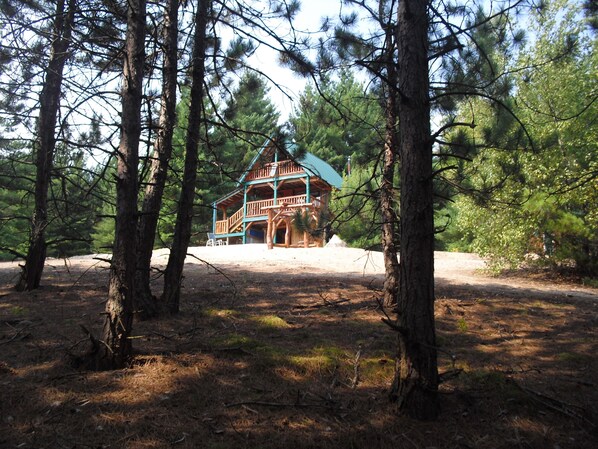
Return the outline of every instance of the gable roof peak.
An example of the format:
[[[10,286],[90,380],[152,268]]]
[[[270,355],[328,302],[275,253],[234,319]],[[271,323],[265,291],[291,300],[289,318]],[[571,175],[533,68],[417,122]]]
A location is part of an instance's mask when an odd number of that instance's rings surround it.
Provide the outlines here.
[[[250,163],[237,183],[242,184],[247,176],[261,157],[272,151],[281,151],[298,164],[301,165],[309,176],[320,178],[332,186],[340,189],[342,182],[342,177],[326,162],[311,153],[301,150],[299,146],[295,140],[284,140],[281,145],[277,139],[273,138],[268,138]]]

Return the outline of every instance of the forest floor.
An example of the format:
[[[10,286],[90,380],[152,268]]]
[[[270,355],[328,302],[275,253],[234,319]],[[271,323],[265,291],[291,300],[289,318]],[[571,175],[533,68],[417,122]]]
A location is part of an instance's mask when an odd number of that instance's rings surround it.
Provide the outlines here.
[[[440,386],[442,411],[437,422],[419,422],[397,415],[386,395],[393,376],[394,333],[380,321],[383,315],[377,302],[383,282],[381,254],[345,248],[266,250],[263,245],[193,248],[186,264],[180,315],[135,323],[133,344],[137,355],[129,368],[105,373],[75,370],[70,354],[83,352],[87,341],[80,325],[99,336],[107,292],[108,265],[90,256],[48,261],[42,289],[19,294],[12,289],[18,273],[17,263],[0,263],[0,448],[254,448],[396,448],[489,448],[588,449],[598,447],[598,290],[540,272],[519,272],[493,278],[483,272],[484,262],[472,254],[436,253],[436,322],[440,373],[451,373]],[[156,251],[154,263],[163,268],[167,251]],[[159,277],[155,281],[156,292],[162,283]]]

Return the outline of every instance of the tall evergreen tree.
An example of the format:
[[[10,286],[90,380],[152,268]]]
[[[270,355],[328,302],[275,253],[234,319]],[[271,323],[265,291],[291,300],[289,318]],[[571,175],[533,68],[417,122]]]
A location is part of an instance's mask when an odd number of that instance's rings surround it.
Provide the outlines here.
[[[219,166],[226,167],[228,179],[236,180],[256,154],[268,137],[275,133],[280,115],[268,95],[269,91],[264,76],[247,69],[242,73],[237,86],[225,103],[220,123],[215,132],[211,136],[211,156]]]
[[[337,81],[331,76],[325,76],[316,86],[313,82],[309,84],[299,98],[298,104],[290,118],[291,131],[297,141],[311,153],[316,155],[330,164],[340,173],[347,171],[348,160],[355,166],[366,166],[376,159],[381,142],[383,133],[380,124],[383,120],[382,108],[375,92],[368,91],[364,83],[358,82],[351,71],[342,70]]]
[[[120,18],[111,10],[115,3],[101,0],[89,0],[85,2],[72,1],[56,2],[37,1],[27,2],[3,2],[0,6],[0,24],[3,44],[1,61],[3,75],[0,79],[0,121],[7,125],[6,136],[24,147],[20,154],[9,155],[8,159],[21,159],[24,153],[32,154],[37,173],[30,177],[31,186],[23,185],[26,195],[23,204],[30,205],[30,232],[22,275],[16,287],[21,290],[33,288],[40,283],[46,254],[71,254],[84,248],[88,237],[74,230],[74,218],[64,213],[77,207],[63,193],[75,194],[86,201],[94,196],[93,192],[82,193],[79,188],[87,187],[86,160],[93,152],[107,151],[104,137],[90,139],[89,128],[95,134],[100,128],[96,126],[101,121],[108,136],[114,123],[107,123],[101,116],[101,112],[112,109],[115,97],[108,86],[115,80],[110,75],[114,55],[118,50]],[[54,167],[58,147],[61,159],[59,166]],[[24,169],[23,164],[13,164],[14,169]],[[13,176],[19,177],[26,173],[13,172]],[[81,182],[79,187],[74,179],[78,177]],[[111,21],[105,18],[112,14]]]
[[[208,21],[208,16],[211,6],[211,0],[198,0],[195,18],[195,29],[191,70],[191,87],[188,125],[185,144],[185,162],[181,192],[178,204],[178,209],[172,246],[165,273],[162,299],[171,313],[178,313],[180,305],[180,291],[183,268],[191,235],[191,230],[198,162],[198,155],[202,129],[205,134],[205,118],[203,104],[205,92],[204,87],[206,48]]]
[[[379,184],[380,170],[379,157],[384,137],[384,117],[378,91],[374,89],[367,89],[365,83],[359,82],[351,71],[341,69],[338,79],[331,75],[325,76],[316,83],[310,83],[301,95],[298,104],[290,118],[291,131],[297,142],[307,150],[331,164],[338,172],[347,175],[340,191],[333,193],[334,200],[332,206],[334,214],[332,227],[350,245],[379,249],[381,232]]]
[[[396,12],[397,2],[393,0],[380,0],[369,2],[350,1],[346,3],[358,9],[341,17],[341,25],[335,28],[334,33],[333,48],[340,58],[347,63],[364,69],[379,87],[380,96],[379,101],[382,106],[385,123],[377,158],[380,162],[380,186],[378,190],[381,222],[381,241],[385,267],[384,304],[389,306],[397,303],[399,278],[396,187],[394,183],[398,150],[397,110],[399,93],[397,83],[397,35]],[[354,30],[360,13],[371,22],[373,29],[364,33],[360,30]],[[323,51],[323,62],[327,61],[327,52]]]
[[[90,357],[94,358],[96,367],[102,369],[112,369],[125,366],[131,357],[132,349],[130,337],[132,330],[135,286],[137,233],[138,168],[139,160],[139,144],[141,132],[141,109],[145,55],[146,0],[129,0],[127,12],[127,28],[124,52],[122,87],[122,118],[121,137],[118,151],[116,221],[114,245],[111,264],[108,297],[102,338],[103,342]]]
[[[16,286],[19,291],[36,289],[40,285],[46,254],[46,239],[45,234],[48,223],[48,192],[56,143],[56,126],[62,90],[63,71],[71,50],[71,38],[74,21],[76,4],[76,0],[58,0],[56,6],[50,40],[51,44],[50,57],[45,72],[43,88],[40,94],[40,105],[37,129],[37,135],[34,145],[36,157],[35,205],[32,218],[28,252],[21,276]]]
[[[178,12],[179,4],[178,0],[167,0],[164,12],[162,45],[164,49],[162,75],[162,85],[161,104],[158,134],[154,144],[154,151],[145,191],[137,233],[138,247],[136,282],[136,307],[141,318],[148,318],[157,314],[157,303],[151,293],[150,282],[151,259],[166,180],[168,167],[173,149],[173,136],[176,119],[178,60]]]
[[[454,120],[454,106],[459,99],[474,96],[492,97],[509,91],[509,82],[494,66],[494,55],[482,43],[475,40],[474,31],[485,27],[492,42],[507,42],[509,35],[508,20],[493,22],[493,18],[501,17],[522,2],[500,4],[499,10],[469,9],[457,4],[422,0],[390,1],[348,1],[360,12],[341,16],[341,26],[335,29],[335,50],[342,59],[363,68],[383,86],[385,104],[386,132],[381,187],[382,238],[386,270],[385,303],[396,303],[397,319],[388,323],[398,334],[397,362],[391,397],[396,400],[400,410],[420,419],[435,419],[439,410],[437,392],[438,380],[433,308],[434,303],[433,254],[434,231],[433,210],[433,179],[447,167],[433,171],[433,143],[443,146],[436,161],[459,156],[443,145],[439,138],[449,129],[464,125]],[[449,120],[432,135],[430,120],[431,109],[446,114]],[[400,163],[400,209],[396,198],[393,173],[396,162]],[[354,29],[360,14],[371,22],[373,28]],[[399,247],[401,252],[400,279],[396,253]],[[433,75],[428,70],[428,66],[434,67]]]
[[[258,6],[265,6],[269,20],[275,20],[280,17],[289,21],[296,9],[296,4],[287,5],[286,2],[267,2],[257,4],[241,2],[234,4],[221,4],[222,14],[212,14],[214,3],[208,0],[207,5],[200,1],[201,10],[206,10],[207,17],[202,16],[196,12],[195,21],[194,53],[198,51],[205,56],[199,59],[193,56],[191,67],[191,87],[187,119],[181,116],[181,123],[186,124],[184,145],[185,149],[185,162],[172,245],[164,279],[162,299],[172,313],[176,313],[179,309],[183,265],[191,237],[197,184],[197,171],[201,154],[207,155],[206,162],[214,164],[219,172],[230,177],[230,172],[219,167],[219,161],[214,160],[211,130],[207,125],[207,106],[214,108],[218,104],[204,87],[208,86],[219,87],[227,90],[230,72],[244,66],[243,57],[253,51],[257,45],[265,44],[260,35],[260,31],[275,41],[266,43],[271,48],[277,44],[283,53],[288,42],[270,29],[269,21],[264,21],[264,10]],[[261,132],[230,126],[222,115],[217,115],[218,121],[209,125],[225,127],[253,147],[256,143],[253,136],[265,137]],[[218,45],[210,46],[210,44],[217,43],[215,21],[242,37],[233,41],[227,51],[223,53]],[[263,89],[254,77],[249,76],[245,82],[247,87],[259,93]],[[223,58],[224,64],[211,64],[209,73],[205,64],[205,57]],[[236,121],[232,105],[228,110],[231,121]],[[206,148],[203,152],[197,148],[201,144]],[[201,40],[197,33],[203,31],[204,36]],[[238,153],[231,156],[238,162]],[[270,111],[265,111],[267,120]],[[207,53],[208,48],[213,54]]]
[[[434,318],[434,216],[433,205],[432,142],[430,138],[430,111],[428,57],[428,0],[400,1],[397,12],[398,85],[400,90],[400,99],[398,103],[400,178],[400,278],[397,321],[398,349],[394,382],[391,393],[397,400],[399,408],[419,419],[435,419],[439,414],[437,357]]]

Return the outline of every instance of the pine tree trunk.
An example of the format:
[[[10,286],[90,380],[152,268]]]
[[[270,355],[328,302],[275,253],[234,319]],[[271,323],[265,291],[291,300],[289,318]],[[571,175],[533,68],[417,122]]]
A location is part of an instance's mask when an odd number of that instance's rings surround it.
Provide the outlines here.
[[[145,56],[145,20],[146,4],[145,0],[128,0],[127,29],[124,54],[122,93],[122,111],[121,136],[118,153],[117,178],[117,205],[114,247],[110,272],[109,289],[103,333],[103,344],[99,347],[96,366],[100,369],[115,369],[126,366],[132,354],[132,347],[130,338],[133,320],[134,288],[136,265],[136,249],[137,213],[139,145],[141,129],[141,111],[143,72]]]
[[[384,295],[383,301],[385,307],[393,306],[397,303],[399,284],[399,264],[397,255],[396,238],[397,215],[395,211],[395,199],[394,178],[396,162],[396,154],[398,150],[397,133],[397,76],[394,59],[394,38],[389,30],[387,38],[387,92],[385,115],[386,115],[386,122],[382,179],[380,188],[382,224],[381,228],[382,232],[381,238],[385,271],[385,279],[383,291]]]
[[[401,246],[400,251],[400,281],[398,311],[398,355],[395,377],[391,394],[398,402],[398,409],[415,418],[426,420],[436,419],[439,412],[437,359],[434,316],[434,232],[432,176],[432,144],[430,132],[430,114],[427,48],[428,25],[427,0],[406,0],[399,3],[397,37],[399,61],[399,84],[401,91],[399,107],[400,155],[401,166],[400,199]]]
[[[45,231],[48,224],[48,192],[53,164],[53,160],[56,143],[56,125],[62,87],[64,67],[69,55],[76,0],[69,0],[68,11],[64,11],[66,0],[57,1],[52,36],[51,52],[43,87],[40,97],[40,111],[37,126],[37,137],[34,145],[36,153],[35,208],[32,217],[29,245],[25,263],[19,280],[15,287],[19,291],[31,290],[36,289],[40,286],[46,255]]]
[[[172,153],[173,130],[176,120],[176,98],[178,61],[178,0],[168,0],[164,20],[164,55],[161,106],[158,135],[155,144],[152,162],[138,226],[138,250],[136,281],[136,304],[137,316],[143,319],[154,317],[159,313],[159,304],[151,293],[150,280],[151,259],[161,205],[166,181],[168,166]]]
[[[180,291],[184,261],[186,256],[191,235],[191,230],[195,192],[196,175],[198,163],[198,149],[200,137],[200,130],[203,119],[203,108],[205,65],[206,31],[209,0],[198,0],[195,22],[195,30],[192,67],[192,84],[190,98],[189,118],[185,149],[185,163],[182,187],[180,196],[172,246],[165,273],[163,294],[162,299],[170,313],[179,313]]]

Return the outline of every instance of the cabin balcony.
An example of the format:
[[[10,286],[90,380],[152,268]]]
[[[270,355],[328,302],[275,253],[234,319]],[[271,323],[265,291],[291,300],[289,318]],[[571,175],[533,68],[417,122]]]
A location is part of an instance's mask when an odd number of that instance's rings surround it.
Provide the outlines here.
[[[251,170],[247,175],[246,179],[247,181],[254,180],[272,178],[304,173],[304,168],[291,160],[283,160],[283,161],[268,163],[256,169]]]
[[[246,215],[243,217],[243,206],[229,217],[221,220],[216,221],[215,234],[227,234],[241,231],[244,218],[249,218],[264,217],[267,215],[266,208],[276,205],[282,206],[288,206],[306,204],[307,197],[305,194],[296,196],[278,197],[275,205],[273,198],[269,199],[254,201],[250,201],[246,203]],[[318,209],[321,203],[319,198],[312,198],[312,205]]]

